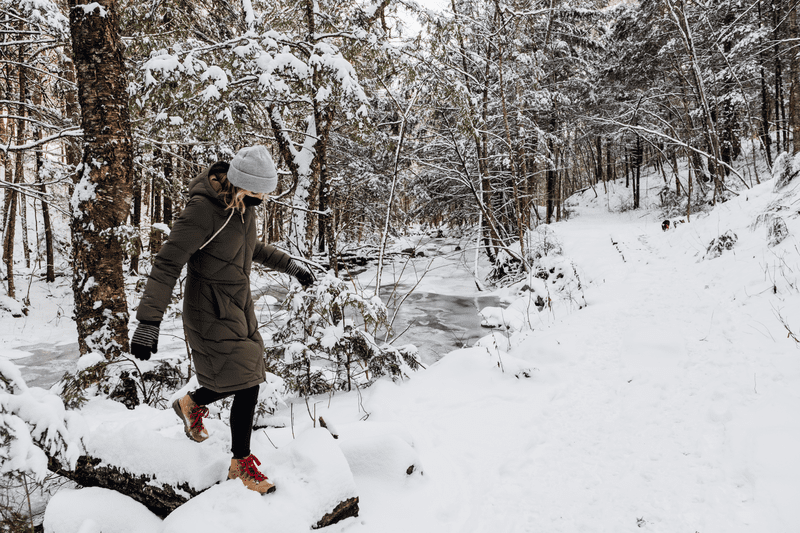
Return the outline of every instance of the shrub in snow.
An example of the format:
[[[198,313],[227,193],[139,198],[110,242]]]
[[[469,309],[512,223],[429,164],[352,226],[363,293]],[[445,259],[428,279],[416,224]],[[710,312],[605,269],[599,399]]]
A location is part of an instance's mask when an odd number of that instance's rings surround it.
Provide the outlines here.
[[[767,234],[769,246],[775,246],[781,242],[789,235],[789,231],[787,225],[781,217],[774,217],[768,227]]]
[[[732,250],[735,244],[738,240],[738,236],[733,231],[729,230],[712,240],[707,249],[704,259],[711,259],[719,257],[725,250]]]
[[[164,408],[169,405],[167,401],[174,391],[187,383],[190,374],[188,358],[168,359],[152,359],[148,361],[137,361],[131,358],[108,360],[101,354],[95,352],[82,355],[75,371],[65,373],[57,385],[61,396],[68,408],[79,408],[92,396],[104,396],[119,402],[131,409],[143,404]]]
[[[548,296],[547,300],[541,297],[541,288],[537,289],[538,297],[535,303],[538,307],[540,299],[548,307],[553,293],[557,293],[560,298],[574,302],[581,308],[586,304],[582,289],[582,284],[574,263],[569,259],[563,256],[545,256],[538,261],[532,273],[532,278],[543,280]],[[528,287],[537,287],[530,278],[528,282]]]
[[[8,296],[2,295],[4,296],[0,296],[0,312],[8,312],[12,317],[19,318],[28,315],[28,309],[23,304]]]
[[[559,256],[563,254],[563,248],[555,233],[549,225],[541,225],[527,231],[524,237],[524,254],[518,241],[511,244],[505,249],[499,251],[494,265],[487,278],[490,281],[503,283],[507,285],[518,281],[523,277],[526,270],[526,265],[532,269],[540,262],[543,257],[554,256]],[[524,256],[525,266],[519,259]]]
[[[520,261],[511,254],[505,252],[498,254],[498,261],[489,277],[495,277],[504,272],[506,277],[501,282],[516,288],[516,297],[519,301],[515,302],[506,309],[494,308],[485,308],[480,313],[483,318],[483,325],[489,327],[505,327],[519,332],[534,323],[541,324],[542,317],[530,318],[546,309],[551,311],[554,301],[562,301],[570,307],[577,305],[579,309],[586,305],[581,281],[574,263],[567,257],[563,255],[563,248],[555,232],[546,224],[527,232],[525,239],[525,260],[529,270],[523,273]],[[518,242],[512,251],[520,255]]]
[[[377,341],[374,336],[380,331],[388,331],[386,307],[377,296],[368,297],[357,292],[340,279],[328,274],[310,290],[304,290],[295,284],[282,304],[286,312],[285,320],[276,332],[266,350],[268,368],[284,379],[288,390],[306,396],[337,390],[351,390],[353,386],[369,384],[381,376],[387,375],[394,379],[405,377],[418,367],[416,347],[410,345],[398,348]]]
[[[787,152],[783,152],[777,157],[773,166],[772,176],[775,181],[774,188],[776,191],[784,187],[794,180],[800,172],[800,153],[791,156]]]
[[[78,438],[67,429],[67,421],[72,417],[58,396],[41,388],[27,386],[18,368],[11,361],[0,360],[0,474],[17,473],[29,473],[38,481],[43,480],[48,471],[48,457],[58,457],[70,464],[75,464],[82,449]]]

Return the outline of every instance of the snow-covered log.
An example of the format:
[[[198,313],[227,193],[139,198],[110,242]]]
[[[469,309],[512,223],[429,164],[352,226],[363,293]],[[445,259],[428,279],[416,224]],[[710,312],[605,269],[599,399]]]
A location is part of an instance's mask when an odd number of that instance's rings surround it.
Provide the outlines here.
[[[83,487],[97,487],[110,489],[128,496],[142,504],[156,515],[162,518],[166,517],[169,513],[201,492],[194,489],[184,482],[176,487],[156,482],[153,476],[131,474],[112,465],[103,464],[103,460],[83,454],[78,460],[74,469],[67,468],[57,458],[48,457],[48,468],[53,472],[69,479]]]
[[[103,464],[100,459],[81,455],[74,470],[67,469],[56,459],[50,457],[48,466],[51,471],[67,478],[84,487],[98,487],[112,490],[125,495],[142,504],[154,514],[163,519],[173,511],[203,491],[197,491],[184,482],[176,487],[155,482],[153,476],[131,474],[113,466]],[[316,529],[334,524],[346,518],[359,516],[359,498],[355,496],[341,501],[310,527]]]
[[[185,438],[182,425],[171,410],[141,405],[132,410],[114,401],[99,397],[90,400],[78,410],[67,410],[59,397],[51,391],[26,385],[18,369],[9,361],[0,361],[0,472],[28,472],[42,480],[49,470],[67,478],[83,487],[108,489],[142,504],[154,515],[164,519],[165,531],[183,531],[178,525],[188,519],[199,523],[195,533],[224,531],[231,518],[229,513],[220,513],[220,501],[239,502],[245,499],[252,514],[237,516],[245,521],[287,524],[283,530],[323,527],[358,514],[358,499],[352,474],[346,458],[327,430],[318,428],[302,432],[279,448],[255,438],[252,449],[262,462],[260,468],[278,488],[278,492],[263,497],[245,488],[240,481],[226,479],[230,460],[230,429],[220,418],[208,418],[206,426],[212,435],[206,442],[197,443]],[[85,505],[83,520],[102,520],[101,509]]]

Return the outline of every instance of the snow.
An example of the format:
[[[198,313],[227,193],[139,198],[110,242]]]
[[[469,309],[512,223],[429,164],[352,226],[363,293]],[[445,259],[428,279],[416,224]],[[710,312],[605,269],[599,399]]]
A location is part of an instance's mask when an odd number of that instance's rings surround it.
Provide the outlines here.
[[[78,8],[82,8],[85,14],[88,15],[93,14],[96,8],[100,17],[106,17],[108,12],[102,5],[97,2],[93,2],[88,4],[79,4],[73,7]]]
[[[341,499],[359,496],[359,516],[325,528],[333,532],[553,531],[676,532],[794,531],[800,523],[800,455],[800,387],[800,355],[794,335],[800,335],[798,216],[788,208],[800,195],[795,180],[776,188],[777,176],[704,213],[662,232],[663,217],[651,203],[659,186],[655,183],[641,210],[619,211],[619,205],[630,205],[630,190],[611,182],[609,196],[588,190],[569,199],[570,219],[550,225],[564,252],[551,266],[570,262],[581,280],[584,301],[579,305],[532,278],[527,292],[516,286],[494,292],[504,303],[482,311],[503,328],[490,332],[474,346],[452,352],[400,383],[383,380],[364,390],[280,404],[270,426],[253,432],[253,451],[278,491],[262,497],[225,478],[229,461],[229,428],[215,410],[206,425],[212,437],[200,444],[188,440],[171,408],[140,407],[130,412],[112,401],[95,399],[70,418],[45,390],[27,386],[3,395],[3,424],[16,430],[20,449],[1,459],[5,466],[38,461],[23,432],[58,431],[106,461],[135,472],[154,473],[161,482],[184,482],[206,490],[161,521],[126,496],[101,489],[61,490],[48,505],[44,530],[61,533],[89,532],[260,531],[267,527],[280,532],[305,531]],[[30,317],[14,318],[0,310],[0,371],[17,382],[22,379],[11,366],[26,351],[31,331],[42,330],[54,344],[75,335],[69,320],[52,325],[55,307],[40,309],[34,292]],[[466,262],[457,253],[414,259],[429,269],[416,290],[463,297],[479,295]],[[790,233],[783,241],[770,245],[764,214],[782,217]],[[707,257],[708,245],[729,230],[738,237],[732,248]],[[164,338],[157,357],[181,357],[186,348],[179,339]],[[550,290],[552,306],[531,306],[531,295]],[[428,250],[425,240],[410,238],[393,246]],[[318,426],[320,414],[338,438]],[[363,273],[359,281],[368,286],[375,270]],[[385,285],[398,273],[387,267]]]
[[[326,430],[312,427],[278,450],[257,452],[262,462],[262,471],[267,469],[270,480],[280,487],[273,495],[261,496],[247,489],[237,480],[229,480],[213,487],[182,506],[163,521],[163,532],[181,532],[258,531],[266,525],[274,531],[304,531],[317,522],[338,503],[356,495],[356,487],[344,456]]]
[[[248,27],[254,23],[256,19],[251,2],[250,0],[242,0],[242,6],[245,13],[245,21]]]
[[[6,295],[0,295],[0,311],[4,311],[9,312],[12,316],[16,317],[20,317],[24,315],[24,311],[25,307],[19,302],[11,298]]]
[[[201,81],[205,81],[210,78],[214,80],[214,86],[223,91],[227,88],[228,82],[228,76],[226,72],[221,68],[217,66],[210,66],[200,77]]]
[[[122,533],[149,533],[161,529],[161,520],[140,503],[112,490],[94,487],[79,489],[65,489],[58,492],[49,502],[44,519],[44,530],[49,533],[97,533],[111,531]]]
[[[210,100],[219,100],[221,95],[218,89],[215,85],[210,85],[200,92],[200,96],[204,102],[208,102]]]
[[[161,71],[162,75],[180,68],[181,64],[179,59],[176,55],[170,54],[162,54],[151,58],[144,64],[143,69],[149,73],[155,70]],[[191,65],[191,56],[187,56],[185,63]]]
[[[92,179],[90,169],[88,165],[83,165],[83,167],[78,169],[78,171],[82,171],[81,179],[75,186],[73,194],[70,201],[72,207],[72,211],[74,215],[81,218],[80,204],[93,201],[96,197],[96,186]]]

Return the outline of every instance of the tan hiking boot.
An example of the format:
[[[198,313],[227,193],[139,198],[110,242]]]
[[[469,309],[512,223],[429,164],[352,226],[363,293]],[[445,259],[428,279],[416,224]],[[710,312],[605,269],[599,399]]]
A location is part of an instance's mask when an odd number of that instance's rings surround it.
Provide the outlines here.
[[[175,401],[172,405],[174,410],[184,423],[184,429],[187,437],[197,442],[201,442],[208,439],[209,435],[204,427],[202,418],[208,416],[209,411],[207,407],[197,405],[187,393],[185,396]]]
[[[260,465],[260,461],[252,454],[243,459],[232,458],[227,479],[240,479],[247,488],[262,494],[275,492],[276,488],[258,469],[256,465]]]

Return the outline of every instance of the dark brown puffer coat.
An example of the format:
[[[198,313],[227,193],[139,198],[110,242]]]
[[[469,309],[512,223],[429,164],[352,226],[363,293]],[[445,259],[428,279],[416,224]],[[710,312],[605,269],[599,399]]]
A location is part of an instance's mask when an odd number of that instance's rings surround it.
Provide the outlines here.
[[[189,184],[189,201],[175,223],[167,241],[155,259],[136,317],[140,321],[160,321],[170,301],[173,289],[184,265],[188,263],[183,312],[184,325],[200,385],[217,392],[227,392],[251,387],[266,380],[262,337],[258,331],[249,279],[252,260],[284,273],[292,260],[289,255],[273,246],[257,241],[254,208],[247,208],[243,216],[236,212],[225,225],[230,213],[210,183],[207,168]],[[223,225],[224,229],[200,249]]]

